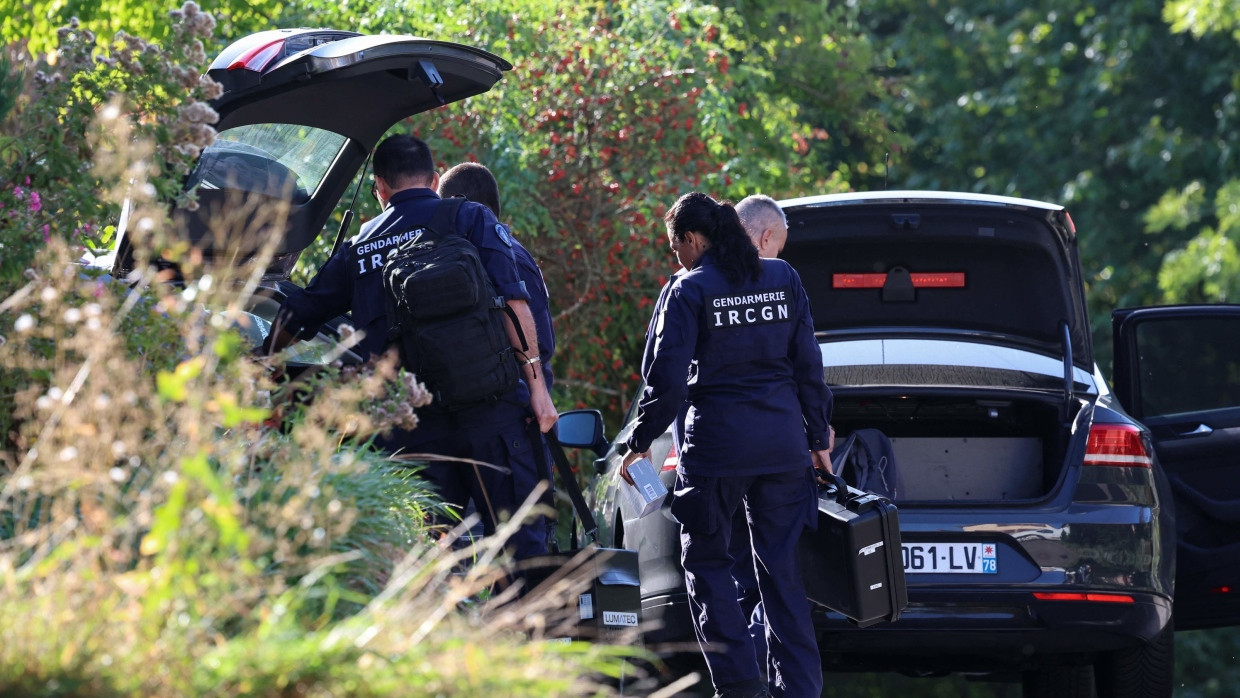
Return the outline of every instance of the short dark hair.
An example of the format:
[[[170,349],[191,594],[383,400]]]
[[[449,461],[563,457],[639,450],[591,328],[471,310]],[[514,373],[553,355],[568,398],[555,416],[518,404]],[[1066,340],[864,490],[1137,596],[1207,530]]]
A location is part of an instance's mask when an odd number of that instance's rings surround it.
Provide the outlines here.
[[[498,219],[500,215],[500,206],[498,184],[493,174],[486,166],[476,162],[464,162],[453,167],[440,177],[439,192],[441,197],[463,196],[467,199],[487,206]]]
[[[435,173],[434,161],[429,146],[423,141],[411,135],[397,134],[384,139],[374,150],[372,167],[375,175],[384,178],[390,186],[397,187],[405,186],[425,180],[429,184]]]

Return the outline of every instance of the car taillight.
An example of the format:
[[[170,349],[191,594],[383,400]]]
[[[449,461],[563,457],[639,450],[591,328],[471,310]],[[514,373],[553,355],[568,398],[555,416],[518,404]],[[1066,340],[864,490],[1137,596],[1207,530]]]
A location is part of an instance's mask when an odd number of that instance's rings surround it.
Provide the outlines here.
[[[1140,430],[1135,426],[1123,424],[1095,424],[1090,428],[1084,462],[1088,466],[1152,467],[1152,457],[1147,449]]]
[[[228,66],[227,70],[244,69],[260,73],[283,50],[284,40],[282,39],[256,47],[246,52]]]
[[[866,289],[883,288],[886,283],[888,275],[884,273],[838,273],[832,275],[832,284],[835,289]],[[944,272],[942,273],[910,273],[909,277],[914,288],[965,288],[965,272]]]
[[[1033,596],[1037,599],[1043,601],[1082,601],[1112,603],[1135,603],[1135,599],[1131,595],[1108,593],[1085,593],[1063,592],[1034,592]]]
[[[661,471],[677,470],[676,469],[679,463],[679,456],[675,444],[673,443],[661,467]]]
[[[1221,585],[1223,586],[1218,586],[1211,589],[1211,593],[1216,594],[1230,594],[1236,591],[1236,588],[1228,585]]]

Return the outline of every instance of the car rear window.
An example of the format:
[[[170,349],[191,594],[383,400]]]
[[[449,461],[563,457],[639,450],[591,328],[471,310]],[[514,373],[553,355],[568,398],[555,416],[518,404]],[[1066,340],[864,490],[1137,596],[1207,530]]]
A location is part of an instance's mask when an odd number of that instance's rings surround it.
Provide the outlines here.
[[[219,133],[214,143],[205,150],[190,179],[190,185],[206,189],[234,189],[288,200],[298,205],[308,200],[322,181],[347,140],[344,136],[320,129],[290,124],[263,123],[240,126]]]
[[[1048,390],[1062,390],[1064,383],[1063,362],[1057,358],[1009,347],[971,342],[918,339],[864,339],[820,343],[826,381],[833,386],[924,386],[991,387]],[[1092,375],[1080,368],[1074,367],[1074,390],[1078,392],[1095,392]]]

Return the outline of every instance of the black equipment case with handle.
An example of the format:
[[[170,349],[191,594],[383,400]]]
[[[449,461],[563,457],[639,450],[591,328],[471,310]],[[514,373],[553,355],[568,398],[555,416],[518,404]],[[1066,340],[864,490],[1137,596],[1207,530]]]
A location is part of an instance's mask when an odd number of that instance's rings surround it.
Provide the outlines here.
[[[540,584],[570,575],[579,575],[589,580],[585,588],[577,593],[574,639],[613,642],[639,630],[641,613],[640,586],[637,551],[620,548],[602,548],[597,545],[598,526],[584,499],[554,428],[546,436],[563,491],[568,494],[588,542],[578,548],[574,525],[571,550],[554,552],[547,556],[523,561],[524,579],[529,592],[537,594]]]
[[[902,557],[897,508],[886,498],[849,487],[839,477],[819,493],[817,531],[806,531],[800,542],[802,569],[807,597],[813,602],[840,613],[858,627],[866,627],[883,621],[894,622],[908,603]]]

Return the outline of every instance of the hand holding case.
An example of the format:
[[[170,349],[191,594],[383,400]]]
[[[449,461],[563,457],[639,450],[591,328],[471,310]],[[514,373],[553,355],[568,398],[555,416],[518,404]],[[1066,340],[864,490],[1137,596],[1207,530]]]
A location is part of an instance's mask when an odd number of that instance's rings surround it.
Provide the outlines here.
[[[807,596],[811,601],[840,613],[860,628],[883,621],[894,622],[908,603],[902,558],[897,509],[890,501],[880,496],[848,487],[839,476],[832,476],[833,482],[819,492],[817,531],[806,531],[800,542],[802,570]]]

